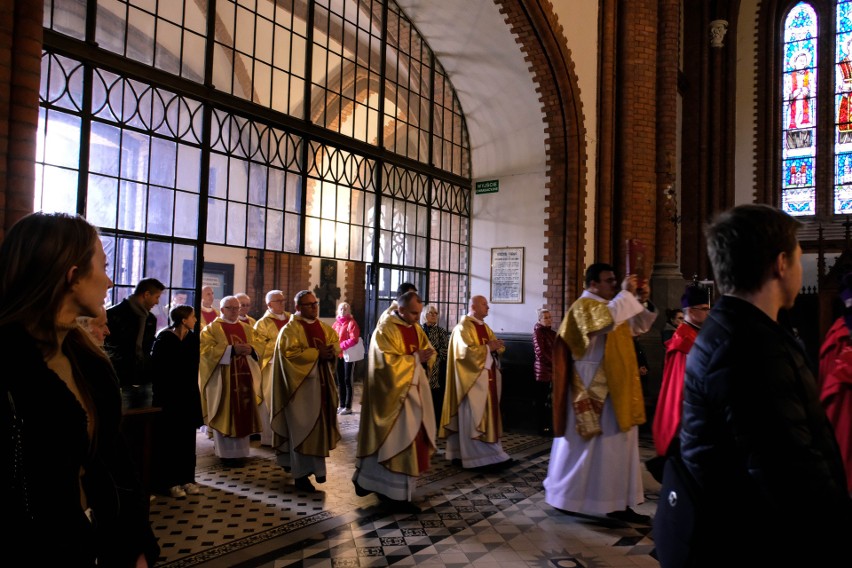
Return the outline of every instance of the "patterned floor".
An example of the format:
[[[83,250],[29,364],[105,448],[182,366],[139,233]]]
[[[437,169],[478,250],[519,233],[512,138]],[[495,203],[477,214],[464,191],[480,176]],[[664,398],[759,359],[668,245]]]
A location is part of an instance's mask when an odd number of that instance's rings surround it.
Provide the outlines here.
[[[519,463],[500,473],[475,473],[453,466],[440,455],[434,457],[432,471],[418,480],[418,503],[424,511],[417,515],[389,513],[374,495],[357,498],[351,484],[359,416],[357,407],[352,415],[339,417],[343,440],[329,458],[328,480],[315,495],[295,491],[292,478],[277,466],[270,450],[253,442],[252,457],[239,467],[224,467],[212,453],[212,442],[203,434],[198,434],[197,482],[205,489],[202,495],[176,499],[159,495],[152,504],[152,522],[162,549],[158,567],[248,568],[426,566],[510,568],[543,567],[657,567],[649,528],[598,517],[566,515],[544,504],[541,484],[546,474],[550,443],[545,437],[506,433],[503,446]],[[659,486],[646,474],[646,503],[636,508],[640,512],[653,515]],[[643,457],[651,456],[650,442],[642,440]]]

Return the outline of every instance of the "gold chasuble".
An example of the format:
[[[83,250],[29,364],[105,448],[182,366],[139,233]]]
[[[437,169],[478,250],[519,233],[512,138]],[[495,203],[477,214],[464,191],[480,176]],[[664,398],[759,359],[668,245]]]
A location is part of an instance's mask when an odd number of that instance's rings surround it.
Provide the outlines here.
[[[258,364],[253,355],[243,356],[231,356],[228,364],[220,364],[226,352],[232,345],[245,344],[253,345],[253,331],[251,327],[241,322],[229,323],[218,317],[203,329],[200,336],[200,357],[199,380],[203,415],[205,424],[226,436],[239,438],[261,431],[262,427],[257,410],[257,393],[260,389],[260,372]]]
[[[273,356],[279,332],[284,326],[290,318],[290,314],[285,312],[285,319],[278,319],[271,311],[267,310],[265,314],[254,324],[254,328],[258,353],[262,375],[262,380],[261,393],[264,400],[269,401],[271,397],[272,373],[269,364]]]
[[[340,440],[336,414],[338,398],[334,380],[334,367],[336,360],[320,360],[318,348],[327,345],[333,345],[336,355],[340,353],[338,334],[331,327],[319,320],[310,321],[295,313],[280,332],[271,364],[273,368],[272,381],[272,427],[274,434],[273,446],[280,451],[289,451],[290,447],[302,454],[326,458]],[[309,381],[317,381],[312,385],[317,395],[310,400],[298,399],[299,389],[307,385]],[[301,400],[299,405],[289,404],[295,399]]]
[[[436,353],[426,362],[428,370],[418,369],[417,359],[412,353],[432,347],[425,333],[419,325],[406,323],[394,313],[381,316],[371,339],[368,356],[368,370],[361,398],[361,419],[358,440],[357,458],[362,458],[379,453],[379,463],[390,471],[411,476],[418,476],[429,467],[429,459],[436,450],[434,413],[431,409],[431,399],[425,400],[418,394],[414,397],[423,405],[422,418],[410,428],[401,428],[399,421],[411,418],[402,412],[412,389],[414,393],[428,393],[428,373],[438,357]],[[388,447],[405,448],[384,459],[381,452],[383,445],[386,452]],[[392,432],[410,432],[411,438],[391,440]]]
[[[485,370],[486,358],[489,353],[487,343],[496,338],[489,326],[465,314],[453,330],[448,347],[447,380],[439,433],[439,437],[446,439],[451,432],[458,432],[458,422],[459,406]],[[498,442],[502,435],[502,421],[500,413],[499,398],[496,381],[497,365],[496,360],[488,372],[488,396],[487,405],[479,425],[474,425],[477,431],[482,432],[478,439],[483,442],[490,443]],[[504,346],[496,352],[502,354],[505,350]]]
[[[576,422],[575,427],[580,436],[589,439],[601,433],[600,419],[606,397],[610,395],[620,431],[627,432],[634,426],[645,423],[644,401],[632,333],[628,322],[623,322],[610,331],[604,331],[613,326],[613,320],[607,303],[591,298],[581,298],[573,303],[560,326],[554,347],[553,368],[553,402],[554,436],[563,436],[566,428],[566,404],[573,404]],[[590,343],[590,335],[596,333],[606,333],[603,359],[590,384],[585,386],[571,363],[583,358]]]

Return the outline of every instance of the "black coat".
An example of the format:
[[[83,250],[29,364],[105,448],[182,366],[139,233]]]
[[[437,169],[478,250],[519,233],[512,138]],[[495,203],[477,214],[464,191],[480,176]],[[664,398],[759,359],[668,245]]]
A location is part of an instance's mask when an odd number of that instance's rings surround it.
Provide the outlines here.
[[[683,460],[700,485],[707,507],[699,532],[701,565],[829,566],[849,564],[848,538],[852,531],[852,502],[847,494],[845,473],[833,430],[821,406],[816,382],[800,344],[782,327],[753,305],[736,297],[724,296],[713,308],[688,356],[685,375],[683,411],[680,439]]]
[[[169,426],[199,428],[203,423],[198,375],[199,369],[200,347],[198,335],[191,331],[181,341],[170,329],[164,329],[158,335],[152,349],[153,406],[162,408],[162,418]]]
[[[151,383],[150,353],[156,336],[157,324],[156,316],[150,313],[145,316],[144,330],[141,351],[137,351],[137,339],[142,316],[131,306],[129,298],[125,298],[122,302],[107,309],[107,316],[110,333],[105,340],[105,348],[111,360],[122,387],[147,384]]]
[[[0,356],[6,362],[0,375],[0,453],[3,457],[0,473],[1,509],[6,520],[2,534],[3,565],[12,566],[94,566],[95,550],[99,557],[99,566],[116,567],[133,566],[138,555],[144,551],[151,565],[157,558],[159,550],[148,520],[148,495],[142,488],[125,442],[119,430],[121,418],[121,400],[113,369],[107,359],[81,346],[83,330],[72,330],[62,347],[74,367],[82,395],[90,398],[96,430],[90,449],[85,412],[74,395],[54,372],[48,368],[35,342],[22,326],[14,324],[0,328]],[[90,523],[82,513],[79,476],[81,469],[86,472],[82,479],[88,503],[94,513],[95,523]],[[12,435],[17,428],[21,432],[20,443]]]

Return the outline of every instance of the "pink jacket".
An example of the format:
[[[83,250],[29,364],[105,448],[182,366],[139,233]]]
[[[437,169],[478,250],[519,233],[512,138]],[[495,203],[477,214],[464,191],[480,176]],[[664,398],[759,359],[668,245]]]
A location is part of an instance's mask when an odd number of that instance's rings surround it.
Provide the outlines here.
[[[333,329],[338,333],[341,353],[338,357],[342,357],[342,352],[357,343],[360,336],[360,329],[357,323],[352,316],[339,316],[332,325]]]

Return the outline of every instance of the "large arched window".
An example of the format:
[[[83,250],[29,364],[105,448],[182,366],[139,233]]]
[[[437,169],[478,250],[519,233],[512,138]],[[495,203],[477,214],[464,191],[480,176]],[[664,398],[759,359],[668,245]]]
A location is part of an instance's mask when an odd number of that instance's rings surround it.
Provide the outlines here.
[[[781,207],[791,215],[808,216],[829,221],[836,216],[852,214],[852,120],[850,116],[850,98],[852,94],[852,0],[795,2],[780,13],[783,36],[778,43],[780,67],[779,77],[781,104],[777,105],[778,113],[781,193],[780,198]]]
[[[100,227],[116,285],[113,301],[120,301],[144,275],[160,278],[170,288],[165,297],[184,292],[191,302],[198,287],[200,251],[205,243],[369,263],[374,274],[406,271],[431,272],[429,297],[449,323],[464,312],[468,283],[470,187],[470,152],[463,112],[451,84],[428,45],[393,0],[45,0],[45,31],[34,209],[80,213]],[[396,290],[391,277],[381,285]]]

